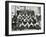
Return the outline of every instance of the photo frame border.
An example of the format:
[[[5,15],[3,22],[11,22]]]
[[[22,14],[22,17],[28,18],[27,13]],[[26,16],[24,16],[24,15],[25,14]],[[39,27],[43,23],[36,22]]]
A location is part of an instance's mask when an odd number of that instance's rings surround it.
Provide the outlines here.
[[[35,2],[29,2],[17,1],[5,1],[5,36],[13,36],[24,35],[29,35],[40,34],[45,34],[45,3]],[[43,4],[44,6],[44,10],[43,8],[44,14],[44,20],[43,18],[44,22],[44,32],[42,33],[33,33],[21,34],[15,34],[9,35],[9,24],[8,26],[9,22],[9,3],[21,3],[32,4]]]

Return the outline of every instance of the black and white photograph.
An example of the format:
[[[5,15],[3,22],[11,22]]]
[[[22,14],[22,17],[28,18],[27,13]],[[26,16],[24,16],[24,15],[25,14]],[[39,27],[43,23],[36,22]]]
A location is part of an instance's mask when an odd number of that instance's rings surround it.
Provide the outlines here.
[[[22,2],[24,3],[20,2],[8,2],[6,5],[8,6],[5,8],[8,8],[6,12],[8,12],[8,16],[7,14],[8,18],[7,17],[8,20],[6,22],[8,21],[8,25],[5,25],[9,27],[7,28],[8,30],[8,35],[23,34],[33,34],[37,33],[35,34],[39,33],[37,34],[44,33],[44,3],[30,3],[32,2],[28,3],[26,3]],[[7,32],[7,31],[6,30],[6,32]]]
[[[30,30],[36,29],[37,30],[41,29],[41,7],[29,6],[20,6],[12,5],[11,8],[11,14],[12,24],[11,22],[12,26],[12,30],[15,31],[21,30],[20,31],[24,30],[28,30],[32,29]]]

